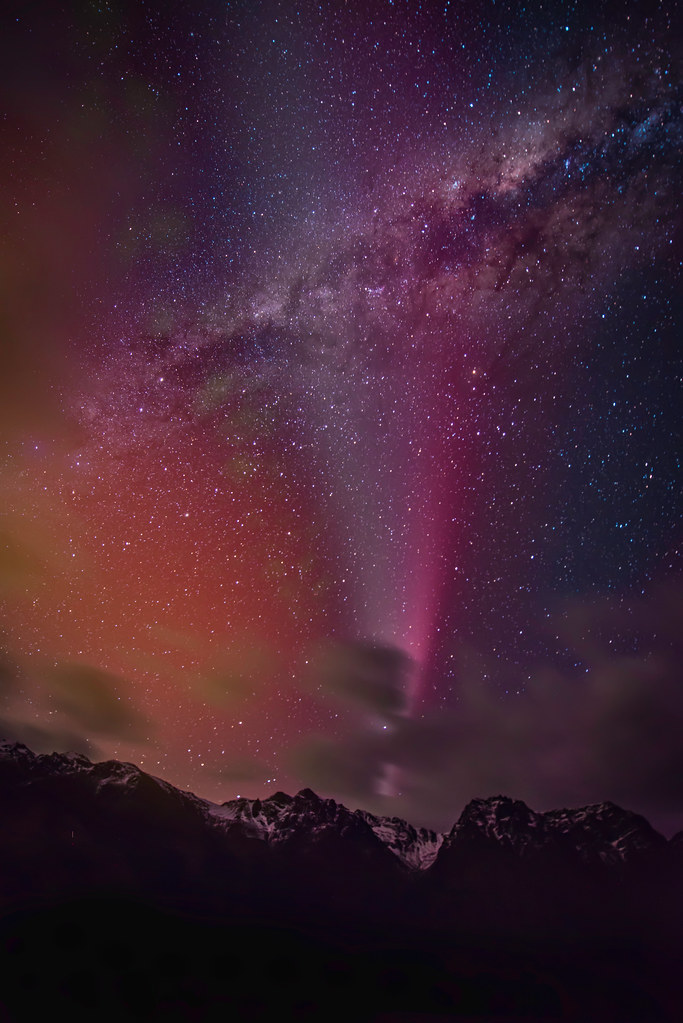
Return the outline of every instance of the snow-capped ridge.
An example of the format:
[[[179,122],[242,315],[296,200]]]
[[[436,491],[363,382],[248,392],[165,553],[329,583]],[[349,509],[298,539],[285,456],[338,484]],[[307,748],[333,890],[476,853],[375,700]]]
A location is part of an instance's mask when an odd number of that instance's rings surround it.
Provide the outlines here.
[[[683,847],[683,832],[668,842],[644,818],[607,801],[578,808],[536,812],[523,802],[501,795],[471,799],[447,835],[423,827],[417,828],[399,817],[377,816],[365,810],[352,810],[330,798],[321,797],[310,788],[303,788],[293,796],[279,790],[265,798],[250,799],[243,797],[218,804],[179,789],[129,763],[112,760],[94,763],[80,753],[56,753],[36,755],[21,743],[0,741],[0,764],[8,781],[19,778],[22,785],[30,785],[36,778],[83,776],[93,795],[117,792],[117,798],[142,791],[200,818],[208,828],[226,835],[240,834],[272,846],[351,840],[375,856],[383,848],[410,871],[426,871],[472,849],[485,846],[524,860],[555,853],[588,863],[616,864],[652,854],[668,844],[672,853]]]

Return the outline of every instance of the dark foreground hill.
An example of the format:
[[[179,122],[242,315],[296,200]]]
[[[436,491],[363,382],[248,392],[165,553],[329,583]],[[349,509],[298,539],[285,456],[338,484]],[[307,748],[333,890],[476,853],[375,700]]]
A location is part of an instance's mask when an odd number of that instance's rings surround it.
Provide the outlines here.
[[[500,796],[471,802],[446,836],[319,798],[310,790],[258,800],[241,799],[217,806],[117,761],[96,764],[76,755],[34,756],[25,746],[0,744],[0,948],[4,978],[0,990],[0,1021],[46,1019],[66,1012],[71,1019],[237,1020],[282,1019],[404,1021],[574,1021],[580,1023],[653,1023],[683,1019],[680,972],[683,949],[683,840],[665,840],[641,817],[609,803],[537,814],[521,803]]]

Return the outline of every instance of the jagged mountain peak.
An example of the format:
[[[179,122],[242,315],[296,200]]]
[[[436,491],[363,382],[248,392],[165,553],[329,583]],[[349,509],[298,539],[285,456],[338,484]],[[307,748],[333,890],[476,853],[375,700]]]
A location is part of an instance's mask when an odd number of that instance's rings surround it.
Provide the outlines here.
[[[524,855],[543,846],[547,837],[544,833],[543,816],[530,809],[524,802],[500,795],[486,798],[475,798],[466,805],[460,817],[446,837],[443,847],[443,855],[448,856],[448,850],[482,842],[512,851],[518,855]]]
[[[463,827],[467,824],[473,824],[478,827],[493,828],[497,826],[509,827],[514,824],[529,827],[538,826],[541,815],[530,809],[523,801],[500,795],[484,798],[476,798],[471,800],[464,809],[455,827]]]
[[[312,789],[305,787],[298,792],[294,798],[300,801],[308,802],[318,804],[325,801],[321,797],[316,794]]]
[[[2,739],[0,742],[0,758],[6,760],[34,760],[35,754],[23,743]]]
[[[280,806],[289,805],[292,801],[293,797],[279,790],[266,799],[267,802]]]

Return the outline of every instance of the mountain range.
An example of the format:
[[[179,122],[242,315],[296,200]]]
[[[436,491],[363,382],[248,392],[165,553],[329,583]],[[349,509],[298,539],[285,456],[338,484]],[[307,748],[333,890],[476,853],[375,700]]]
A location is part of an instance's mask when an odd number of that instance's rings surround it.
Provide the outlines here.
[[[310,791],[214,804],[117,760],[94,764],[78,754],[35,755],[19,743],[0,743],[0,908],[0,944],[11,978],[0,993],[0,1021],[39,1018],[47,1003],[90,1018],[231,1019],[285,1018],[396,1020],[573,1020],[578,1023],[683,1019],[678,977],[683,938],[683,832],[667,841],[644,818],[608,802],[540,813],[504,795],[472,800],[446,835],[343,805]]]

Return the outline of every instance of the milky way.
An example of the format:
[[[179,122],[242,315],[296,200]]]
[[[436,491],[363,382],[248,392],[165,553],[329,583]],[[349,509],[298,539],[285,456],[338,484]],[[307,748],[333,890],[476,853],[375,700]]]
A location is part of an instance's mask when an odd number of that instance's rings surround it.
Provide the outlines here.
[[[553,8],[486,15],[446,6],[385,3],[366,11],[268,8],[257,19],[241,4],[180,15],[173,26],[159,10],[143,18],[123,8],[109,44],[102,24],[84,23],[73,63],[52,72],[67,114],[48,103],[48,83],[13,66],[21,166],[32,167],[32,146],[48,153],[54,169],[35,186],[43,216],[36,225],[24,182],[8,175],[27,267],[48,268],[37,318],[17,289],[7,414],[6,729],[36,746],[77,745],[99,755],[123,756],[214,799],[307,783],[353,802],[391,807],[433,823],[450,818],[457,802],[490,785],[536,801],[618,797],[671,815],[681,795],[653,796],[673,761],[633,780],[607,739],[632,677],[656,677],[653,713],[678,720],[683,703],[672,680],[675,633],[633,607],[680,603],[674,583],[680,526],[677,306],[682,99],[666,9],[650,20],[630,10]],[[613,601],[615,617],[641,622],[587,646],[579,607]],[[84,297],[59,316],[50,296],[62,281]],[[44,238],[69,237],[64,271]],[[87,160],[98,168],[99,191],[80,176]],[[649,736],[635,731],[631,749],[650,749]],[[33,25],[16,29],[30,53]],[[69,205],[82,184],[83,213]],[[119,178],[105,167],[116,149]]]

